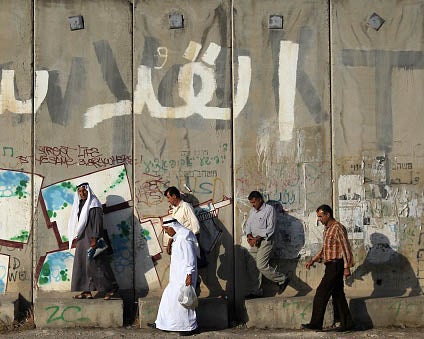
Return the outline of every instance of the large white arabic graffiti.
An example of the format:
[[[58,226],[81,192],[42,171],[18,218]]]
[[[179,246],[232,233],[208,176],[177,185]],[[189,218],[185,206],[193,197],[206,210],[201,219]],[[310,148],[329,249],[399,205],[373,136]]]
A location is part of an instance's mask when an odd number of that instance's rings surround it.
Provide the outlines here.
[[[297,60],[298,61],[299,44],[288,41],[281,41],[280,44],[279,67],[278,73],[279,79],[279,106],[278,110],[279,116],[279,123],[280,141],[288,141],[292,139],[292,133],[294,126],[294,108],[296,88]]]
[[[162,106],[155,93],[152,83],[152,69],[161,69],[168,61],[167,47],[157,47],[157,54],[162,60],[160,66],[151,67],[144,65],[139,66],[137,72],[137,83],[134,93],[134,107],[131,100],[121,100],[115,103],[110,103],[92,106],[84,113],[84,128],[92,128],[105,120],[124,115],[131,115],[133,107],[135,114],[142,114],[144,107],[148,109],[150,115],[155,118],[168,119],[185,119],[197,113],[205,119],[224,120],[232,120],[231,107],[215,107],[209,105],[213,98],[217,88],[216,60],[222,48],[214,43],[210,43],[205,52],[199,57],[202,45],[191,40],[183,55],[189,62],[180,67],[177,80],[177,91],[184,104],[176,107]],[[291,140],[294,126],[294,105],[296,89],[296,79],[299,44],[288,41],[281,41],[280,45],[278,70],[279,86],[278,92],[279,98],[278,116],[280,136],[281,141]],[[22,100],[17,100],[15,96],[15,70],[2,70],[2,76],[0,84],[0,115],[7,111],[22,114],[32,114],[32,99]],[[233,118],[237,118],[247,103],[249,97],[252,73],[250,56],[237,56],[237,68],[233,101]],[[48,88],[49,75],[48,71],[35,71],[34,108],[36,113],[46,96]],[[195,92],[194,79],[201,84]]]
[[[217,88],[215,62],[222,47],[212,42],[197,62],[202,45],[191,40],[183,55],[189,62],[180,68],[177,82],[178,94],[185,104],[177,107],[162,106],[155,93],[152,83],[152,68],[143,64],[138,67],[137,84],[134,93],[134,114],[142,114],[145,105],[152,117],[167,119],[187,118],[195,114],[199,114],[205,119],[212,119],[231,120],[231,108],[214,107],[209,105]],[[279,80],[279,105],[278,109],[280,137],[281,140],[291,140],[292,132],[294,125],[294,104],[296,88],[296,79],[299,44],[288,41],[280,41],[279,66],[278,72]],[[238,116],[245,106],[249,96],[252,72],[251,65],[251,60],[249,56],[238,56],[237,60],[238,68],[237,77],[235,81],[236,86],[233,100],[234,118]],[[97,105],[88,109],[84,116],[84,128],[92,128],[104,120],[123,115],[131,115],[131,100],[122,100],[116,103]],[[167,48],[159,47],[156,52],[163,60],[160,66],[153,69],[161,69],[167,61]],[[195,76],[201,80],[201,88],[196,94],[193,84]]]
[[[20,114],[32,114],[32,98],[25,100],[16,100],[15,93],[15,88],[14,84],[15,74],[15,70],[2,70],[2,76],[0,84],[0,115],[7,111]],[[34,111],[36,112],[47,95],[48,85],[48,80],[49,76],[48,71],[35,71],[35,85],[34,96],[35,100],[34,105]]]
[[[185,104],[177,107],[167,107],[160,104],[155,94],[152,83],[152,69],[144,65],[138,66],[138,80],[134,95],[134,114],[142,114],[145,104],[153,118],[186,118],[196,113],[207,119],[216,119],[227,120],[231,119],[231,109],[211,106],[206,106],[212,99],[217,87],[215,72],[215,62],[221,50],[219,45],[211,43],[201,58],[201,61],[196,61],[202,46],[198,43],[191,41],[185,51],[183,57],[191,61],[180,68],[177,81],[178,87],[178,94]],[[131,113],[131,101],[123,100],[115,104],[98,105],[90,108],[85,115],[84,124],[85,128],[91,128],[106,119]],[[235,100],[238,114],[247,101],[251,77],[250,57],[239,57],[240,72],[237,94]],[[199,92],[195,93],[193,83],[195,76],[200,77],[202,86]],[[162,56],[166,48],[158,47],[158,54]],[[241,89],[239,84],[244,84],[245,88]],[[164,63],[158,68],[162,68],[167,59],[166,57]]]

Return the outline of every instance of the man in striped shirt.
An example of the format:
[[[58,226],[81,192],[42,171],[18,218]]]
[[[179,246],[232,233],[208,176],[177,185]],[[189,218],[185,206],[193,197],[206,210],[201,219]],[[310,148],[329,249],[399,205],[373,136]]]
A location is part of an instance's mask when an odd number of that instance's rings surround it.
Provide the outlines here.
[[[318,220],[324,225],[324,236],[322,249],[310,260],[305,264],[308,271],[315,262],[322,262],[326,265],[324,275],[317,289],[314,299],[311,321],[307,324],[302,324],[302,328],[309,329],[321,330],[322,328],[326,307],[331,295],[340,316],[341,326],[335,330],[340,331],[347,331],[353,329],[353,323],[351,315],[344,292],[344,284],[343,279],[351,275],[350,268],[354,265],[352,252],[348,238],[346,228],[333,217],[333,212],[331,207],[327,205],[320,205],[316,211]]]

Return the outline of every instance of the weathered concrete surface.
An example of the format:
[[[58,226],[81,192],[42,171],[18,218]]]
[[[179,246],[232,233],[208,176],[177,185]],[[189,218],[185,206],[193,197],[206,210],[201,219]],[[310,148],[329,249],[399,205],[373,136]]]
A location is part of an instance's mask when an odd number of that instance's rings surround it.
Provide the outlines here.
[[[303,259],[318,249],[321,230],[310,226],[315,224],[315,208],[323,203],[331,203],[330,134],[329,54],[328,45],[320,43],[328,38],[329,30],[327,1],[240,1],[234,2],[234,63],[240,68],[243,56],[251,61],[251,78],[248,101],[241,111],[234,111],[234,149],[235,199],[237,203],[234,218],[236,253],[236,283],[237,313],[243,312],[239,307],[248,288],[248,279],[245,272],[246,242],[243,237],[242,227],[250,208],[247,197],[251,190],[260,190],[266,200],[272,200],[281,207],[278,215],[276,260],[285,262],[280,269],[291,272],[294,285],[306,291],[319,282],[320,276],[316,271],[306,272],[302,263]],[[283,29],[269,29],[269,20],[272,15],[283,16]],[[247,82],[242,80],[247,72],[243,69],[235,69],[235,79],[246,86]]]
[[[123,302],[120,298],[106,301],[101,298],[78,300],[71,298],[77,293],[73,292],[52,292],[46,293],[44,292],[37,295],[34,301],[34,320],[37,328],[53,328],[80,327],[95,327],[110,328],[123,326]]]
[[[18,293],[7,293],[3,295],[0,295],[0,323],[5,324],[10,324],[14,321],[16,313],[19,309],[19,298],[17,294]]]
[[[349,305],[355,325],[359,329],[365,329],[375,327],[399,326],[404,327],[424,327],[424,296],[415,296],[413,297],[371,298],[355,297],[347,297]],[[269,328],[300,329],[302,323],[309,323],[311,317],[313,300],[313,294],[302,297],[278,298],[264,298],[248,300],[245,301],[245,306],[247,318],[246,324],[248,327],[263,328],[261,329]],[[327,306],[324,322],[324,326],[328,326],[332,324],[333,320],[333,308],[331,300]]]
[[[334,205],[339,219],[346,226],[353,245],[357,266],[353,269],[352,289],[370,289],[373,296],[401,296],[409,289],[416,294],[420,293],[424,282],[422,216],[421,207],[417,210],[414,205],[422,205],[423,179],[424,168],[422,136],[424,132],[422,117],[424,76],[423,31],[423,1],[387,1],[348,0],[330,2],[332,12],[331,19],[332,84],[333,148]],[[381,27],[373,28],[370,18],[374,13],[383,19]]]
[[[208,253],[208,267],[200,272],[201,282],[201,297],[225,295],[231,298],[234,286],[232,200],[225,200],[225,205],[216,205],[223,201],[225,196],[232,196],[231,120],[232,98],[231,55],[231,1],[225,0],[192,1],[188,0],[141,0],[136,2],[134,13],[134,101],[134,122],[135,126],[134,153],[143,160],[135,163],[135,206],[144,225],[153,224],[159,246],[150,248],[150,256],[161,254],[165,240],[162,236],[161,217],[168,215],[169,205],[162,192],[166,186],[176,186],[198,207],[197,212],[214,211],[215,216],[201,220],[200,243]],[[157,274],[148,280],[149,291],[156,290],[168,283],[169,257],[164,251],[154,267]],[[183,16],[184,27],[180,29],[170,29],[169,15]],[[146,276],[145,267],[136,267],[136,277]]]
[[[214,245],[208,256],[209,266],[201,272],[201,297],[227,295],[232,320],[242,313],[246,281],[242,224],[250,207],[246,195],[255,188],[282,206],[287,213],[279,212],[276,263],[292,277],[291,287],[301,294],[316,287],[322,275],[322,267],[307,271],[304,262],[322,246],[322,226],[316,227],[315,208],[322,203],[331,203],[339,220],[347,226],[356,261],[349,289],[374,297],[396,297],[420,294],[424,283],[423,181],[424,161],[422,110],[424,103],[423,0],[282,0],[154,0],[54,1],[0,0],[0,188],[0,221],[0,291],[19,292],[31,302],[33,290],[69,290],[74,252],[67,250],[67,213],[76,182],[87,178],[92,182],[105,205],[105,220],[115,251],[112,266],[123,290],[154,293],[167,284],[169,257],[163,250],[165,241],[161,232],[161,219],[168,214],[168,205],[163,193],[167,186],[177,185],[189,198],[212,216],[202,221],[207,244]],[[71,32],[68,17],[83,15],[85,28]],[[169,27],[169,15],[183,15],[184,27],[178,30]],[[282,16],[283,29],[268,28],[272,15]],[[386,20],[377,31],[369,20],[374,12]],[[126,166],[120,173],[109,174],[117,166]],[[47,192],[57,182],[56,190]]]
[[[33,211],[31,205],[31,161],[20,162],[15,160],[18,154],[27,155],[31,154],[32,146],[31,134],[32,130],[33,78],[34,73],[32,55],[32,1],[19,0],[15,1],[0,0],[0,7],[0,78],[1,82],[0,105],[0,167],[2,207],[0,211],[1,228],[0,245],[0,266],[2,274],[0,292],[20,292],[27,300],[32,300],[32,225]],[[2,177],[8,169],[22,172],[9,175],[10,183],[16,182],[24,194],[19,198],[18,191],[5,192],[5,182]],[[4,205],[4,200],[13,201],[14,208]],[[15,208],[19,209],[19,214],[12,212]],[[43,87],[36,94],[43,92]]]
[[[98,3],[79,0],[70,2],[54,1],[37,1],[33,12],[37,23],[34,33],[34,63],[36,69],[48,70],[49,79],[44,79],[48,88],[46,98],[35,114],[34,125],[34,172],[43,176],[43,187],[34,222],[35,254],[34,288],[46,291],[70,291],[74,251],[68,251],[68,237],[67,224],[70,216],[69,211],[76,185],[84,181],[89,182],[94,192],[104,205],[104,227],[108,230],[114,249],[114,255],[111,265],[121,289],[134,290],[133,231],[134,210],[130,207],[132,198],[129,194],[132,166],[122,167],[132,161],[132,133],[129,103],[131,96],[132,59],[131,14],[132,5],[125,1],[106,0]],[[83,16],[84,29],[70,30],[69,16]],[[117,120],[102,118],[106,107],[114,112],[119,111],[124,115]],[[94,172],[105,175],[101,180],[86,176]],[[103,171],[121,165],[122,169],[109,175],[110,171]],[[137,288],[146,288],[147,284],[143,278]],[[117,190],[112,188],[126,186],[125,190]],[[101,115],[101,121],[96,120]]]
[[[223,298],[199,298],[199,305],[196,311],[198,324],[201,329],[212,329],[216,330],[228,328],[229,323],[228,312],[228,301]],[[160,297],[147,297],[138,299],[139,311],[139,324],[140,328],[147,328],[147,324],[155,322],[156,319],[160,301]]]
[[[240,327],[216,331],[209,330],[196,334],[195,338],[208,338],[227,339],[242,338],[246,339],[269,338],[287,338],[291,339],[296,338],[303,339],[318,338],[316,339],[333,338],[362,338],[366,339],[373,338],[384,338],[397,339],[401,338],[410,339],[424,338],[424,334],[421,328],[398,328],[394,327],[386,328],[381,328],[352,332],[344,334],[335,332],[321,332],[297,330],[265,329],[256,329]],[[0,337],[12,339],[23,338],[60,338],[64,339],[87,338],[170,338],[177,338],[177,333],[168,333],[157,330],[149,329],[143,329],[131,327],[117,329],[88,329],[84,328],[78,329],[36,329],[18,332],[14,331],[1,335]]]
[[[311,317],[313,296],[305,296],[301,297],[279,298],[273,297],[245,300],[246,319],[245,319],[247,327],[262,328],[276,328],[299,329],[302,323],[308,323]],[[327,306],[324,322],[325,326],[332,324],[332,306],[330,302]]]

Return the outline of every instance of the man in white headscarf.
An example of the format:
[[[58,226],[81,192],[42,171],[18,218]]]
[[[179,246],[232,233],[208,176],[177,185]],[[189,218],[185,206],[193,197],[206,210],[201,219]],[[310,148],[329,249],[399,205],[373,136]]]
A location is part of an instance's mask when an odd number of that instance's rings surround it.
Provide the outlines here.
[[[69,247],[71,249],[74,238],[76,241],[76,248],[73,267],[71,287],[71,291],[83,291],[73,297],[77,299],[93,299],[91,291],[98,291],[100,296],[103,296],[105,300],[109,300],[116,295],[118,288],[115,277],[110,265],[107,250],[98,255],[95,255],[97,249],[106,245],[98,239],[104,239],[105,233],[103,226],[103,214],[102,205],[98,199],[93,193],[88,183],[84,183],[77,186],[77,191],[75,194],[70,219],[68,225]]]
[[[155,327],[161,330],[168,331],[178,332],[182,335],[191,335],[197,328],[196,313],[194,309],[188,309],[182,306],[178,301],[180,289],[183,285],[195,287],[197,278],[197,255],[199,250],[196,237],[193,232],[181,225],[176,219],[164,223],[163,227],[165,232],[173,239],[169,279],[169,282],[163,293],[158,312],[157,318],[154,324],[149,324],[150,327]]]

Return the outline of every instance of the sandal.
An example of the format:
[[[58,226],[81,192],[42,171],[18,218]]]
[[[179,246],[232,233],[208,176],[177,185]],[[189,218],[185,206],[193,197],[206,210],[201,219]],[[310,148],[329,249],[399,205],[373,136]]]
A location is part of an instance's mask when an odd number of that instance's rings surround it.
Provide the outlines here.
[[[114,291],[109,291],[111,292],[107,292],[104,297],[104,300],[110,300],[115,297],[116,297],[116,294],[118,294]]]
[[[75,299],[93,299],[93,297],[91,293],[92,292],[83,292],[79,294],[78,294],[73,297]]]

